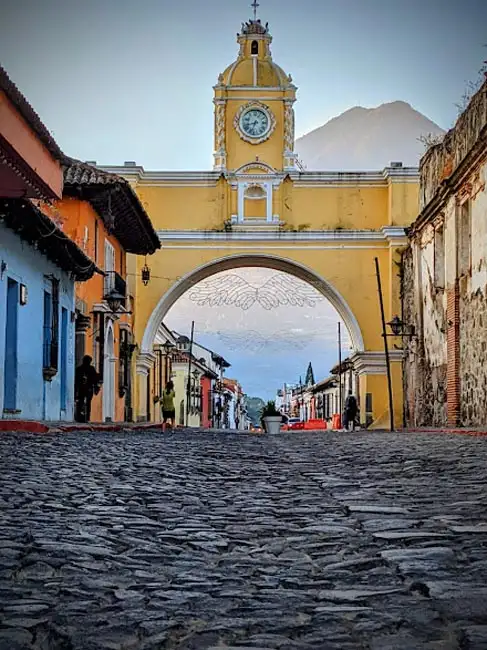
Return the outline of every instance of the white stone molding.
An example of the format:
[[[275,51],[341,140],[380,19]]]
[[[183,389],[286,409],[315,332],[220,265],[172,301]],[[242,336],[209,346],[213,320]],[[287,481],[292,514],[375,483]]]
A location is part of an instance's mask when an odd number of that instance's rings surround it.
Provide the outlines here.
[[[234,126],[241,139],[251,144],[257,145],[269,139],[275,130],[277,122],[275,116],[268,106],[260,101],[255,100],[241,106],[237,111],[234,118]],[[246,134],[242,128],[241,123],[242,119],[247,112],[254,109],[258,109],[262,111],[267,115],[268,121],[268,127],[265,133],[259,137],[252,137]]]
[[[419,172],[418,168],[386,168],[382,171],[353,171],[347,172],[308,171],[291,173],[289,177],[293,180],[296,187],[321,187],[325,186],[332,187],[361,185],[372,186],[387,186],[390,182],[407,183],[419,183]]]
[[[225,137],[226,127],[226,100],[214,99],[215,109],[215,142],[214,165],[214,170],[224,171],[226,167],[226,141]]]
[[[137,354],[136,365],[136,374],[140,375],[147,376],[149,371],[151,370],[156,360],[156,355],[152,352],[144,351]]]
[[[196,230],[158,230],[158,235],[161,242],[182,241],[215,241],[270,240],[288,242],[331,242],[339,244],[344,244],[348,242],[367,243],[371,242],[380,243],[385,243],[387,238],[381,231],[371,230],[367,231],[343,230],[327,230],[294,232],[288,231],[254,233],[250,232],[224,232]]]
[[[350,359],[353,364],[354,371],[359,375],[379,374],[382,375],[387,373],[387,368],[385,356],[385,352],[377,351],[358,351],[353,353]],[[403,350],[391,350],[389,353],[391,363],[395,363],[402,362],[404,355]]]
[[[388,240],[390,247],[404,246],[408,244],[408,239],[406,231],[404,227],[392,226],[385,226],[381,229],[386,239]]]
[[[272,183],[273,187],[278,187],[282,183],[284,176],[282,175],[258,174],[240,174],[237,176],[233,175],[228,177],[228,181],[231,187],[235,189],[239,188],[239,184],[245,183],[250,185]]]
[[[261,200],[266,198],[267,194],[266,187],[261,183],[248,183],[245,192],[244,196],[246,200]]]
[[[243,223],[245,220],[245,207],[246,193],[249,188],[256,186],[262,188],[265,196],[261,197],[266,199],[266,222],[273,222],[273,182],[268,180],[264,182],[252,178],[251,176],[249,181],[247,175],[244,180],[238,181],[238,206],[237,223]]]
[[[294,104],[294,100],[290,100],[286,99],[284,103],[285,104],[284,117],[284,156],[287,157],[294,152],[295,132],[295,120],[293,104]]]
[[[162,297],[150,316],[142,339],[141,348],[142,353],[150,353],[159,327],[172,305],[189,289],[197,283],[219,272],[244,267],[256,267],[269,268],[290,274],[314,286],[332,305],[337,311],[348,329],[353,349],[357,351],[364,351],[364,343],[360,327],[356,318],[343,296],[325,279],[318,275],[311,269],[291,259],[281,256],[249,252],[248,254],[237,253],[220,258],[196,268],[175,282],[167,292]]]
[[[232,172],[227,174],[227,177],[233,176],[237,176],[241,174],[246,174],[250,170],[258,170],[264,174],[275,174],[277,173],[275,169],[266,163],[257,160],[254,162],[250,162],[243,165]]]
[[[419,183],[419,172],[417,168],[387,168],[383,171],[347,172],[321,172],[309,171],[299,172],[295,171],[288,174],[296,187],[338,187],[359,185],[364,186],[383,186],[389,183],[389,171],[393,173],[393,182],[404,182]],[[141,166],[128,167],[124,166],[98,166],[102,170],[119,175],[135,185],[150,186],[185,187],[215,187],[221,175],[221,171],[147,171]],[[252,167],[252,162],[247,164]]]

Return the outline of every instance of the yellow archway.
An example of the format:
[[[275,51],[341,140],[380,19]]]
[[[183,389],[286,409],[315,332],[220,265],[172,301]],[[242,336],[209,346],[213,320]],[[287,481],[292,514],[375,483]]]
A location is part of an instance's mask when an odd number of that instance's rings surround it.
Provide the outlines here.
[[[368,420],[372,419],[376,426],[389,426],[386,371],[374,262],[376,256],[380,263],[387,321],[401,313],[399,269],[402,248],[407,244],[406,229],[415,219],[418,211],[418,170],[395,162],[379,171],[350,172],[305,171],[294,152],[296,87],[290,75],[273,62],[271,51],[272,38],[267,24],[255,19],[243,24],[237,39],[239,47],[237,59],[218,76],[214,91],[214,165],[212,171],[146,171],[135,163],[104,168],[127,178],[148,212],[161,240],[161,249],[150,260],[153,281],[146,287],[140,282],[143,260],[131,259],[128,266],[134,280],[129,288],[134,300],[136,342],[138,346],[137,366],[138,418],[144,420],[144,391],[150,390],[150,372],[155,359],[151,349],[165,313],[190,284],[216,272],[238,266],[265,266],[282,270],[313,284],[334,306],[348,327],[355,352],[352,359],[356,373],[360,376],[360,394]],[[402,358],[400,350],[391,351],[396,426],[402,424]]]

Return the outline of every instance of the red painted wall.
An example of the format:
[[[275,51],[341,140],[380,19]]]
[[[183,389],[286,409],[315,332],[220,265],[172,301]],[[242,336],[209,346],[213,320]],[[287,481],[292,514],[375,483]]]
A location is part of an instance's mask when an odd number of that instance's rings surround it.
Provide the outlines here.
[[[201,427],[211,427],[212,424],[209,418],[210,409],[211,391],[211,379],[207,377],[201,377],[201,390],[202,398],[201,402],[202,408]]]

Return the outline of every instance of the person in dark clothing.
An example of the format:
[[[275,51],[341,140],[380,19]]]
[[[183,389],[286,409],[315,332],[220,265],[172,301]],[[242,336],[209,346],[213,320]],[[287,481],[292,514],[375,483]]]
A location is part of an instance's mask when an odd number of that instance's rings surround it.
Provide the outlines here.
[[[92,364],[92,359],[89,355],[83,356],[82,364],[76,368],[75,377],[75,420],[79,422],[89,422],[91,413],[91,402],[94,394],[98,394],[100,388],[99,386],[100,378],[96,370]]]
[[[344,417],[344,429],[349,430],[351,425],[352,432],[355,427],[355,420],[357,415],[358,409],[357,401],[353,394],[351,390],[350,390],[347,397],[345,402]]]

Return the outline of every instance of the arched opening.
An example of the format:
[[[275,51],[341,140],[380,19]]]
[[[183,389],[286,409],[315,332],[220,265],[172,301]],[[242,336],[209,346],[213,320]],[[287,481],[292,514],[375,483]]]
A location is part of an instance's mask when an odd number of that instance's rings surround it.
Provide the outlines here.
[[[208,264],[203,265],[195,269],[178,280],[162,297],[149,318],[142,340],[141,353],[151,353],[159,327],[164,321],[166,314],[178,299],[194,285],[220,272],[238,268],[259,267],[283,272],[295,277],[311,285],[325,297],[336,310],[343,321],[349,334],[352,348],[357,352],[361,352],[365,350],[362,333],[358,322],[348,304],[337,290],[326,280],[307,267],[286,258],[265,254],[237,254],[215,260]]]
[[[254,40],[251,45],[251,54],[254,55],[258,55],[259,49],[258,41],[256,41]]]
[[[165,336],[169,331],[176,344],[170,360],[171,374],[179,404],[179,423],[188,426],[236,429],[256,424],[256,415],[251,420],[242,404],[259,401],[261,407],[268,400],[277,401],[281,414],[302,421],[317,420],[331,422],[336,413],[341,413],[348,391],[359,397],[359,379],[352,362],[352,353],[364,350],[363,338],[356,319],[342,296],[324,279],[308,268],[289,259],[263,254],[239,255],[221,258],[196,269],[179,279],[161,299],[149,319],[140,350],[148,355],[165,344]],[[194,344],[190,344],[191,321],[195,324]],[[341,346],[338,345],[338,331],[341,331]],[[283,394],[287,401],[278,402]],[[152,388],[147,383],[147,396]],[[210,356],[201,358],[201,351]]]

